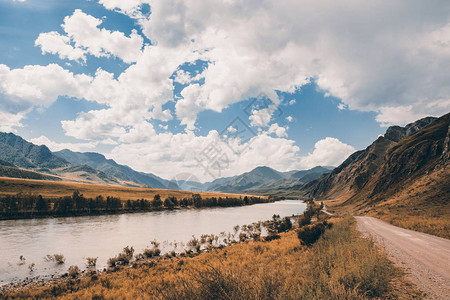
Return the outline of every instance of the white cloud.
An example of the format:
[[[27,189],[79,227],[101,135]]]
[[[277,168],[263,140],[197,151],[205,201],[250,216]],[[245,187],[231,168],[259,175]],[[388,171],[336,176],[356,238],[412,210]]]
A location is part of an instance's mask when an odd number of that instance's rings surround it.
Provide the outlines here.
[[[9,101],[18,104],[27,104],[31,106],[42,106],[46,107],[53,103],[59,96],[64,95],[81,98],[89,85],[92,79],[91,77],[83,74],[75,75],[56,64],[50,64],[46,66],[28,65],[21,69],[11,69],[5,65],[0,64],[0,93],[8,96]]]
[[[271,121],[273,112],[277,110],[275,108],[275,110],[271,108],[263,108],[265,109],[257,110],[252,110],[252,115],[249,116],[249,120],[251,121],[251,125],[257,127],[267,127],[270,122]]]
[[[85,13],[81,9],[76,9],[72,15],[64,18],[64,23],[61,25],[64,30],[66,35],[62,35],[55,31],[45,33],[41,33],[35,42],[35,45],[41,47],[42,53],[47,53],[58,54],[61,59],[67,59],[79,61],[85,61],[88,54],[98,57],[108,57],[113,56],[118,57],[127,63],[135,63],[142,54],[143,38],[133,29],[129,37],[119,31],[111,31],[103,28],[99,28],[103,21]]]
[[[24,117],[25,113],[11,113],[4,111],[0,111],[0,131],[5,132],[17,132],[16,128],[18,127],[22,127],[21,121]]]
[[[175,75],[174,82],[176,82],[184,85],[188,84],[192,82],[196,82],[202,79],[203,77],[204,76],[200,73],[193,75],[188,72],[185,71],[181,69],[177,71]]]
[[[295,101],[297,100],[293,99],[289,101],[289,105],[293,105],[297,102]]]
[[[147,3],[147,4],[151,1],[145,0],[99,0],[99,3],[103,5],[106,9],[119,11],[120,12],[134,18],[142,18],[143,16],[141,12],[140,13],[140,8],[143,4]]]
[[[203,181],[215,179],[211,176],[230,176],[248,171],[262,164],[281,170],[290,169],[297,159],[298,147],[294,145],[294,141],[285,139],[271,137],[265,134],[254,137],[248,143],[239,146],[246,151],[239,155],[235,154],[228,145],[223,142],[216,131],[211,131],[205,136],[196,136],[193,132],[189,131],[185,133],[174,134],[169,132],[164,133],[147,135],[139,142],[130,138],[130,144],[122,144],[114,148],[107,156],[114,159],[120,163],[126,164],[138,170],[152,172],[166,178],[173,178],[175,169],[177,173],[192,173]],[[211,164],[207,158],[201,155],[202,150],[213,144],[222,158],[226,156],[226,162],[223,158],[220,163],[221,167],[220,172],[213,160]],[[208,169],[207,172],[198,162]],[[142,137],[142,133],[136,136]]]
[[[221,111],[232,104],[264,93],[278,105],[279,100],[275,91],[293,92],[314,78],[321,90],[341,99],[341,108],[376,111],[380,124],[403,123],[427,114],[439,115],[450,110],[450,74],[445,67],[450,64],[448,2],[440,1],[424,10],[420,1],[363,1],[349,0],[345,6],[336,1],[252,0],[248,1],[150,0],[99,0],[103,6],[137,18],[136,23],[153,44],[144,46],[143,38],[137,32],[125,33],[101,28],[103,21],[78,10],[63,20],[64,35],[54,32],[40,34],[36,42],[43,52],[57,54],[62,58],[81,61],[88,55],[101,56],[114,56],[132,64],[118,76],[100,69],[94,75],[74,74],[55,64],[14,69],[0,64],[0,93],[8,104],[22,114],[1,126],[17,127],[30,107],[48,107],[60,96],[82,98],[102,104],[106,108],[80,113],[75,120],[62,120],[62,126],[67,135],[83,139],[112,143],[137,141],[138,145],[119,144],[114,155],[127,157],[126,148],[148,158],[148,167],[166,155],[178,166],[184,154],[167,154],[168,147],[184,148],[183,142],[191,143],[193,149],[213,137],[196,137],[190,130],[194,129],[198,113],[205,110]],[[161,109],[166,102],[173,101],[173,81],[185,84],[173,113],[189,131],[180,135],[155,134],[147,124],[150,119],[170,120],[173,112]],[[301,160],[304,165],[312,166],[316,162],[335,164],[351,146],[325,139],[311,154]],[[272,164],[282,168],[299,158],[291,141],[262,133],[258,139],[280,146],[288,157]],[[180,72],[180,66],[198,59],[209,63],[199,76]],[[250,119],[255,126],[268,127],[273,112],[256,109]],[[243,170],[266,159],[260,150],[253,148],[258,143],[256,137],[249,161],[236,166],[236,170]],[[164,150],[157,148],[155,154],[148,154],[148,139],[165,145]],[[138,9],[145,3],[151,3],[151,16],[144,16]],[[4,109],[7,104],[2,104],[2,112],[11,114],[12,109]],[[336,147],[339,155],[324,151]],[[189,168],[187,164],[179,166],[185,170]],[[205,84],[199,84],[200,77]]]
[[[324,166],[337,166],[341,163],[351,154],[355,152],[355,148],[349,145],[343,143],[335,138],[327,137],[315,143],[315,147],[312,153],[308,153],[308,155],[301,157],[297,165],[299,169],[307,169],[312,168],[319,165]]]
[[[268,90],[292,91],[313,76],[321,89],[338,98],[351,109],[379,111],[384,106],[398,107],[412,105],[425,113],[433,113],[423,102],[449,98],[450,92],[450,74],[440,67],[450,62],[446,33],[449,26],[446,11],[437,7],[449,7],[444,1],[425,12],[418,3],[408,3],[384,1],[370,2],[350,1],[345,7],[334,1],[261,1],[257,6],[252,2],[218,1],[206,4],[196,0],[178,1],[156,0],[151,2],[152,14],[149,19],[142,22],[145,34],[152,40],[165,47],[175,47],[181,44],[188,45],[193,39],[197,49],[209,49],[204,54],[205,59],[212,62],[203,73],[206,85],[188,87],[195,90],[185,94],[177,114],[186,123],[190,123],[198,111],[209,109],[219,111],[232,103]],[[320,12],[321,18],[316,18],[316,12]],[[433,46],[428,47],[430,38]]]
[[[272,123],[267,132],[270,134],[274,133],[278,137],[287,137],[287,129],[290,127],[282,127],[280,126],[276,123],[273,124]]]
[[[70,44],[71,42],[70,38],[62,35],[55,31],[51,31],[53,32],[41,33],[35,41],[35,45],[40,47],[42,51],[42,54],[49,53],[54,54],[58,54],[60,59],[67,59],[77,61],[86,61],[85,51],[83,49],[74,47]]]
[[[97,145],[98,144],[94,142],[82,143],[61,143],[55,142],[51,140],[45,136],[41,136],[37,138],[35,138],[30,140],[31,143],[38,145],[44,145],[48,147],[51,151],[59,151],[65,149],[67,149],[78,152],[88,151],[94,149]]]
[[[286,121],[290,122],[294,122],[292,121],[294,120],[292,116],[289,116],[285,118],[286,120]]]
[[[129,63],[136,62],[142,54],[141,49],[143,45],[143,38],[138,34],[136,30],[133,30],[128,38],[124,33],[117,31],[112,31],[102,28],[103,29],[98,28],[102,23],[103,21],[85,13],[81,9],[76,9],[72,16],[64,17],[64,23],[62,26],[68,37],[75,42],[75,46],[86,50],[88,53],[97,57],[105,56],[107,57],[111,55],[121,58],[124,62]]]

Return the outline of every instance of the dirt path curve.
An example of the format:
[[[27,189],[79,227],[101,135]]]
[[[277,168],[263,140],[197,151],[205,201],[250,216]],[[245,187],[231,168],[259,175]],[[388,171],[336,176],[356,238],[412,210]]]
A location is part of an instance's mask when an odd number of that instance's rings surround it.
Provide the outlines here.
[[[421,290],[427,294],[427,299],[450,299],[450,240],[445,239],[422,233],[401,228],[394,226],[372,217],[363,217],[356,217],[358,230],[364,233],[372,235],[375,240],[384,246],[389,256],[395,263],[406,271],[408,279],[415,283]]]

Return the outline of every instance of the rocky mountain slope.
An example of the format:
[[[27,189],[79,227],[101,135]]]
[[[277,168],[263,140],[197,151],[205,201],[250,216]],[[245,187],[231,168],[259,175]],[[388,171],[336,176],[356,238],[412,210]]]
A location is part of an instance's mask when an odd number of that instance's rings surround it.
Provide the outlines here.
[[[347,213],[372,215],[398,226],[437,235],[446,238],[450,237],[450,113],[436,119],[426,118],[413,123],[403,128],[399,127],[389,128],[385,136],[378,139],[365,150],[354,153],[340,166],[327,175],[302,187],[299,192],[308,197],[313,197],[318,200],[329,200],[327,204],[337,211],[343,211]]]
[[[385,135],[380,137],[364,150],[358,151],[349,156],[344,162],[330,173],[318,179],[307,184],[300,189],[301,194],[304,196],[322,199],[328,199],[340,197],[349,198],[358,193],[361,193],[369,188],[369,182],[374,182],[374,177],[385,166],[387,158],[388,150],[392,148],[407,137],[412,135],[428,125],[434,122],[436,118],[429,117],[417,121],[404,127],[394,126],[388,128]],[[375,195],[372,191],[368,194]],[[384,185],[389,184],[385,181]],[[401,175],[397,173],[395,176]]]

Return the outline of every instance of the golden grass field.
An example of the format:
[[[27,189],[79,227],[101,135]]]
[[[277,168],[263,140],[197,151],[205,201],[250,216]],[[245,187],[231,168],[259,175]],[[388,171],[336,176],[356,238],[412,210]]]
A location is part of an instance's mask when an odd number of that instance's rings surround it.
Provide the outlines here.
[[[269,242],[259,241],[246,241],[221,249],[217,249],[192,257],[180,257],[150,261],[130,267],[124,267],[115,271],[89,275],[76,279],[70,279],[51,285],[7,292],[4,297],[28,298],[97,299],[278,299],[403,299],[421,298],[421,294],[415,287],[403,279],[403,275],[374,244],[371,240],[362,238],[355,228],[355,222],[353,217],[334,221],[334,225],[312,248],[301,245],[294,229],[281,235],[281,239]]]
[[[229,194],[214,192],[196,192],[172,190],[132,187],[128,187],[111,185],[102,185],[65,182],[48,181],[24,179],[17,179],[4,177],[0,177],[0,195],[8,195],[15,194],[19,192],[38,194],[49,198],[53,198],[71,195],[74,191],[78,191],[86,197],[90,197],[95,198],[97,195],[119,197],[123,200],[132,200],[143,199],[152,200],[155,194],[159,194],[162,199],[172,196],[179,198],[189,197],[194,193],[199,193],[203,198],[210,197],[224,197],[228,196],[233,197],[245,196],[245,194]]]

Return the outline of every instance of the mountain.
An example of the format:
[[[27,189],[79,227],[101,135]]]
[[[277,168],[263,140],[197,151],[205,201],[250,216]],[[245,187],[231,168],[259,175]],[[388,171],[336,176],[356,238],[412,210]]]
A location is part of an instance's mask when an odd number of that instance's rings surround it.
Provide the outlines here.
[[[249,172],[236,176],[228,178],[220,178],[207,185],[211,190],[229,192],[240,192],[244,191],[248,192],[263,193],[271,191],[289,190],[302,185],[330,171],[328,168],[318,166],[309,170],[297,171],[280,172],[268,167],[258,167]]]
[[[216,191],[231,192],[244,191],[248,190],[253,187],[270,182],[278,180],[283,178],[282,173],[275,170],[271,168],[262,166],[263,167],[258,167],[249,172],[244,173],[231,179],[224,182],[224,183],[214,187],[215,192]]]
[[[313,180],[318,178],[322,175],[331,172],[329,168],[319,166],[308,170],[296,171],[284,172],[280,172],[284,178],[278,180],[272,181],[257,185],[246,190],[249,192],[261,193],[268,194],[272,194],[276,193],[283,196],[295,195],[296,194],[289,191],[295,191],[305,184]]]
[[[74,152],[66,149],[53,153],[57,156],[69,162],[74,165],[86,165],[100,171],[108,176],[117,178],[126,182],[131,182],[140,185],[148,186],[153,188],[172,189],[179,189],[178,185],[175,183],[161,178],[153,174],[138,172],[127,166],[118,164],[113,159],[106,159],[104,155],[90,152],[86,153]]]
[[[346,213],[370,215],[386,221],[398,226],[439,236],[449,239],[450,233],[450,114],[447,114],[427,125],[422,124],[415,128],[408,134],[397,142],[392,142],[385,151],[376,170],[368,176],[362,176],[356,167],[353,176],[348,178],[349,186],[346,191],[339,194],[329,203],[337,212],[342,211]],[[338,184],[334,187],[329,185],[330,176],[325,176],[316,182],[309,184],[309,194],[317,193],[316,199],[330,199],[329,195],[342,189]],[[355,157],[341,169],[340,173],[344,173],[349,170],[352,165],[358,164],[358,157],[364,157],[364,152]],[[366,180],[355,181],[356,178],[361,178]],[[360,168],[361,172],[366,169]]]
[[[4,166],[0,170],[0,176],[31,179],[48,180],[65,180],[90,183],[107,184],[119,184],[118,180],[99,171],[87,166],[75,166],[63,158],[57,156],[53,153],[44,145],[38,146],[23,139],[23,138],[12,133],[4,133],[0,132],[0,165]]]
[[[45,146],[38,146],[28,142],[19,136],[12,133],[4,133],[0,132],[0,160],[12,166],[46,172],[48,172],[52,169],[61,168],[69,166],[67,161],[56,156]]]
[[[356,193],[364,189],[367,185],[380,170],[386,162],[386,156],[389,150],[407,137],[412,135],[436,121],[436,118],[428,117],[404,126],[406,127],[394,126],[388,128],[385,135],[380,137],[364,150],[358,151],[349,156],[344,162],[330,173],[322,177],[303,186],[300,191],[303,196],[324,199],[330,199],[339,197],[350,198]]]

